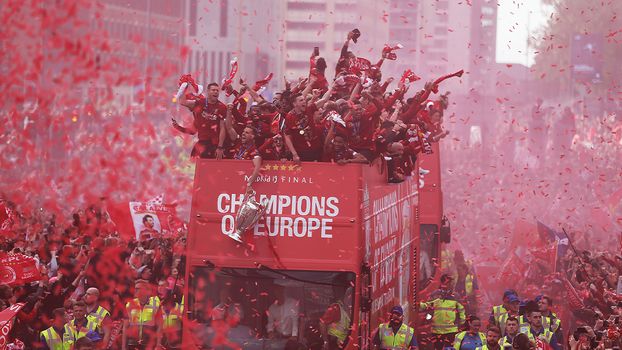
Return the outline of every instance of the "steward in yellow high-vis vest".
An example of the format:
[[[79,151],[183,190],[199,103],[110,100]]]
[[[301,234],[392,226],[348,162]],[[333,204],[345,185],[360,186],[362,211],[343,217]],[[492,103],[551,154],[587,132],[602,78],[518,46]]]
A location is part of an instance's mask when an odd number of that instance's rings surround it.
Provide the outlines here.
[[[486,336],[484,344],[480,347],[477,347],[476,350],[500,350],[500,342],[501,332],[499,328],[495,326],[490,326],[486,332]]]
[[[103,344],[109,345],[111,333],[111,323],[110,312],[99,304],[100,291],[96,288],[88,288],[85,293],[84,300],[87,307],[87,319],[97,325],[96,331],[101,339]]]
[[[320,329],[324,340],[325,348],[332,349],[341,348],[342,344],[344,344],[350,331],[351,322],[349,313],[342,301],[338,301],[338,302],[331,304],[320,320]]]
[[[126,311],[123,322],[122,341],[122,350],[126,350],[129,348],[152,349],[160,345],[162,320],[159,299],[152,295],[152,288],[148,281],[138,279],[135,283],[135,294],[136,298],[126,304]]]
[[[453,294],[451,285],[453,278],[447,274],[441,275],[441,281],[440,289],[431,294],[430,301],[420,303],[419,307],[421,311],[426,310],[432,314],[432,320],[431,331],[434,337],[433,341],[435,349],[440,350],[446,347],[452,346],[455,334],[457,333],[459,324],[466,319],[464,306],[456,300]]]
[[[506,347],[506,346],[511,348],[514,340],[515,336],[519,334],[519,319],[513,316],[509,316],[505,323],[505,332],[502,331],[505,335],[501,338],[500,343],[501,347]]]
[[[553,334],[551,342],[552,343],[561,348],[561,342],[563,342],[563,335],[561,322],[557,315],[550,310],[551,306],[553,306],[553,299],[550,297],[544,295],[535,299],[538,303],[538,308],[542,315],[542,324],[544,329],[550,330]]]
[[[403,310],[401,306],[394,306],[391,311],[390,321],[387,323],[380,324],[373,339],[373,349],[388,350],[414,350],[417,346],[417,342],[414,333],[414,329],[403,323]]]
[[[175,302],[172,293],[169,292],[166,297],[162,301],[160,306],[161,310],[162,324],[162,345],[167,349],[181,349],[181,333],[184,308],[183,297],[181,303]],[[231,318],[233,315],[229,315]]]
[[[91,340],[95,342],[101,341],[96,330],[98,325],[86,317],[86,304],[82,301],[78,301],[73,304],[73,313],[74,319],[66,323],[64,327],[65,331],[63,336],[63,340],[72,344],[76,342],[79,339],[88,335]]]
[[[529,321],[529,328],[527,329],[522,328],[519,332],[526,334],[532,342],[536,340],[536,339],[540,339],[548,344],[555,350],[561,350],[561,346],[555,341],[553,341],[553,332],[543,327],[542,320],[542,316],[541,312],[538,308],[537,303],[531,300],[526,306],[527,310],[525,318]]]
[[[65,330],[64,325],[65,321],[66,313],[64,308],[58,308],[53,310],[52,326],[47,329],[40,332],[40,341],[42,344],[41,349],[45,349],[54,350],[71,350],[72,343],[69,341],[65,341],[64,337]]]
[[[494,306],[491,313],[489,320],[489,325],[494,325],[500,328],[501,332],[504,332],[505,327],[505,323],[510,315],[515,317],[518,316],[520,301],[517,294],[514,290],[505,290],[503,297],[503,304]]]
[[[456,350],[472,350],[476,348],[476,347],[480,347],[486,343],[486,335],[480,331],[481,325],[481,319],[473,315],[468,317],[467,324],[468,330],[457,333],[454,340],[453,347]]]
[[[445,289],[441,289],[433,292],[430,301],[420,303],[420,311],[428,310],[432,311],[432,333],[437,334],[442,334],[457,333],[459,324],[466,319],[463,305],[456,301],[451,289],[448,284]],[[443,275],[440,279],[447,278],[451,279],[451,277],[447,275]]]

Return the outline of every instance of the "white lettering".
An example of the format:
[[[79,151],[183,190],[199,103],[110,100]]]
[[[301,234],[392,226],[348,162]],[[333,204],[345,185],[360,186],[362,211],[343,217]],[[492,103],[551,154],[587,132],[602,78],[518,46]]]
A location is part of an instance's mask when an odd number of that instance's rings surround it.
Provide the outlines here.
[[[330,217],[336,217],[339,213],[339,207],[336,205],[339,204],[339,199],[336,197],[328,197],[326,201],[326,205],[330,208],[326,211],[326,215]]]
[[[301,217],[297,217],[294,221],[294,227],[293,225],[294,231],[294,235],[297,237],[301,238],[306,236],[307,232],[307,222],[305,219]]]
[[[280,215],[283,214],[283,209],[291,205],[292,200],[291,200],[289,196],[279,196],[278,212],[276,213]]]
[[[293,221],[291,217],[281,217],[281,226],[282,228],[280,233],[282,237],[283,235],[284,237],[286,229],[288,232],[288,237],[292,237],[292,225]]]
[[[221,232],[224,234],[229,235],[233,233],[235,228],[233,215],[226,215],[222,217],[221,226]]]
[[[308,230],[308,237],[312,237],[313,231],[318,229],[322,226],[319,219],[315,218],[311,218],[309,219]]]
[[[236,213],[238,209],[242,204],[244,200],[244,195],[240,195],[232,194],[231,199],[231,207],[232,207],[230,211],[232,213]]]
[[[253,228],[253,234],[257,236],[271,236],[303,238],[312,238],[315,231],[319,231],[320,239],[328,239],[333,238],[333,218],[339,215],[339,197],[305,196],[268,195],[263,194],[258,196],[258,201],[266,206],[266,220],[261,219]],[[235,231],[235,216],[244,201],[244,194],[220,193],[217,198],[216,206],[219,213],[225,214],[221,220],[221,233],[229,235]]]
[[[314,216],[324,216],[325,214],[325,206],[326,198],[324,197],[318,197],[314,196],[313,198],[312,196],[312,212]]]
[[[225,200],[228,202],[230,199],[229,195],[225,193],[221,193],[218,197],[217,202],[217,208],[219,213],[226,213],[229,211],[230,207],[229,203],[225,205],[227,206],[223,206],[223,200]]]
[[[311,208],[310,202],[311,202],[310,198],[307,196],[300,196],[302,197],[298,197],[297,206],[296,206],[298,214],[296,215],[300,215],[305,216],[310,214]]]
[[[321,238],[332,238],[332,234],[327,232],[332,230],[332,226],[329,225],[329,223],[332,223],[332,219],[322,219],[321,232]]]

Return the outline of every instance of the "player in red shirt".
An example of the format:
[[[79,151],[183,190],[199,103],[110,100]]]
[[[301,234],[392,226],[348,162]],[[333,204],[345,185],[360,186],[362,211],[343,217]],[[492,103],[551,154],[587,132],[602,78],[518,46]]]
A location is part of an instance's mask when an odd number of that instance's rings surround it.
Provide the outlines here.
[[[342,165],[350,163],[368,163],[368,160],[361,154],[354,151],[350,148],[348,146],[346,138],[342,133],[336,131],[335,122],[332,121],[325,141],[322,161],[327,162],[333,162]]]
[[[246,126],[243,130],[241,134],[238,134],[233,126],[233,119],[232,115],[233,105],[230,104],[226,106],[227,112],[225,122],[225,128],[226,128],[230,138],[233,142],[233,146],[228,153],[228,158],[240,160],[253,160],[254,170],[248,181],[248,186],[250,186],[256,179],[259,173],[261,167],[262,159],[257,150],[255,144],[255,130],[250,126]]]
[[[280,160],[282,161],[287,160],[292,160],[292,155],[284,144],[283,137],[280,133],[271,138],[266,140],[258,150],[259,154],[261,155],[262,159],[267,160],[275,161]]]
[[[374,135],[379,123],[382,107],[378,100],[365,91],[363,91],[360,105],[355,105],[349,117],[346,118],[346,124],[349,131],[349,144],[352,149],[364,155],[370,162],[374,157]]]
[[[193,148],[191,155],[194,157],[222,159],[224,154],[223,146],[226,138],[226,132],[224,122],[226,111],[226,106],[218,100],[220,89],[218,83],[210,83],[207,88],[207,98],[201,98],[194,100],[187,99],[184,92],[179,99],[180,104],[188,108],[192,111],[194,120],[192,127],[184,127],[180,125],[173,119],[173,127],[182,132],[193,135],[198,133],[198,141]]]
[[[312,89],[319,89],[323,95],[328,90],[329,84],[325,76],[325,71],[327,67],[326,62],[324,58],[319,56],[319,49],[316,53],[315,49],[311,56],[310,61],[310,69],[309,78],[313,77],[315,78],[312,84]]]
[[[313,104],[307,108],[305,98],[300,93],[293,96],[293,109],[285,116],[285,143],[292,154],[294,162],[307,161],[317,161],[321,159],[322,143],[321,139],[322,133],[322,126],[316,123],[313,117],[317,107]]]

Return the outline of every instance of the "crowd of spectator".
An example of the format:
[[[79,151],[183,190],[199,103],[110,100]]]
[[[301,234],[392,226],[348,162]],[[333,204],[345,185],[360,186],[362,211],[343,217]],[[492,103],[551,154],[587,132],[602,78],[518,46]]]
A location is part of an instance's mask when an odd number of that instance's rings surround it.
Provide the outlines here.
[[[69,349],[69,344],[73,344],[73,349],[121,349],[152,348],[157,342],[166,348],[176,349],[181,343],[180,334],[183,305],[182,297],[185,241],[185,232],[166,237],[158,235],[139,241],[121,237],[105,208],[97,204],[76,212],[66,219],[42,210],[31,213],[20,212],[18,206],[4,198],[0,201],[3,209],[9,208],[12,214],[10,229],[2,231],[0,250],[4,256],[24,255],[35,260],[40,277],[36,281],[23,284],[0,284],[0,312],[20,303],[25,304],[17,314],[9,337],[11,341],[23,343],[22,349]],[[140,327],[133,324],[138,319],[135,310],[144,310],[145,298],[150,303],[157,304],[151,321],[157,321],[159,329],[149,327],[147,318],[139,315]],[[131,333],[140,328],[143,334]],[[56,347],[58,340],[64,347]]]

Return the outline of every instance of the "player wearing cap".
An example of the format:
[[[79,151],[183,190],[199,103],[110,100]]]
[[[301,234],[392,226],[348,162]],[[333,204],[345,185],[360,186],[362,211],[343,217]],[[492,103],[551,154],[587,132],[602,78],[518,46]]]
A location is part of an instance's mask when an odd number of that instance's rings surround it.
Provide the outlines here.
[[[414,333],[414,329],[403,323],[403,310],[401,306],[394,306],[389,317],[389,322],[380,324],[373,339],[373,349],[388,350],[407,349],[412,350],[417,349],[417,342]]]
[[[441,350],[446,347],[451,347],[458,329],[457,325],[466,319],[465,314],[465,310],[462,304],[457,301],[453,293],[451,285],[454,278],[447,274],[443,274],[440,280],[441,284],[438,290],[431,294],[430,301],[420,303],[420,310],[430,310],[432,313],[432,329],[434,348],[437,350]]]

